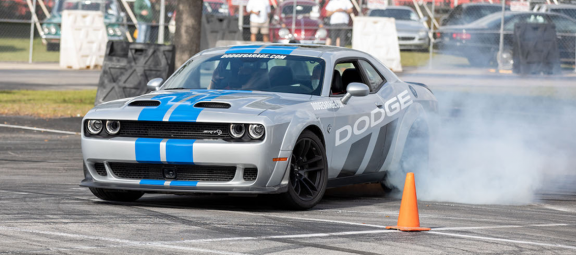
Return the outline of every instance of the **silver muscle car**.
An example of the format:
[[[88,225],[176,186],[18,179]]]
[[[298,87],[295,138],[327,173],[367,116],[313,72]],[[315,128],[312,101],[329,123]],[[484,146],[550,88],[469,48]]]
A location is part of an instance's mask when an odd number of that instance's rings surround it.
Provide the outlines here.
[[[437,111],[437,102],[431,91],[423,84],[404,82],[372,56],[359,51],[336,47],[305,45],[263,44],[209,49],[194,56],[165,81],[154,79],[147,84],[152,92],[141,96],[103,103],[88,112],[82,123],[82,147],[85,177],[80,186],[89,187],[94,195],[104,200],[123,201],[137,200],[145,193],[182,193],[191,192],[257,194],[278,194],[292,207],[302,209],[312,208],[322,197],[326,188],[359,183],[381,182],[387,189],[386,176],[389,171],[409,172],[427,166],[429,150],[435,127],[433,117]]]

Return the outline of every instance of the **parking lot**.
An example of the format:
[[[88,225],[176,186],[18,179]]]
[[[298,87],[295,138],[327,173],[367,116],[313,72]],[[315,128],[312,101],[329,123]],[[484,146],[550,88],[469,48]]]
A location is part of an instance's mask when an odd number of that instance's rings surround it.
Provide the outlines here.
[[[472,136],[486,140],[474,126],[490,117],[489,126],[498,126],[504,120],[514,120],[505,124],[508,129],[492,129],[481,126],[488,137],[496,132],[513,133],[523,129],[542,131],[520,144],[528,148],[546,146],[535,151],[546,155],[537,162],[549,168],[542,171],[544,178],[527,181],[528,167],[525,172],[501,175],[505,180],[491,188],[482,178],[468,179],[458,178],[459,173],[452,172],[454,183],[448,185],[437,179],[438,183],[428,182],[418,193],[421,226],[433,228],[428,232],[412,233],[386,230],[385,226],[396,225],[400,201],[398,194],[384,194],[376,183],[329,191],[321,203],[310,211],[288,211],[278,204],[273,196],[247,197],[149,194],[134,203],[111,203],[97,199],[86,189],[78,186],[82,176],[82,158],[79,135],[73,133],[79,130],[79,118],[47,120],[24,117],[0,117],[0,123],[73,132],[69,134],[0,127],[0,225],[0,253],[19,254],[173,254],[177,253],[200,254],[376,254],[487,253],[574,254],[576,247],[576,179],[572,166],[576,144],[573,128],[574,116],[565,113],[575,106],[573,99],[553,99],[543,96],[521,93],[534,90],[539,85],[534,80],[484,79],[486,86],[479,90],[482,80],[475,78],[454,78],[448,83],[442,76],[406,75],[406,80],[423,81],[431,85],[439,100],[441,115],[446,128],[458,126],[458,143],[449,143],[461,151],[457,156],[474,153]],[[526,187],[518,184],[525,181],[530,185],[538,184],[528,201],[507,193]],[[562,92],[573,85],[570,79],[554,82],[552,89]],[[488,176],[510,168],[505,164],[495,160],[495,170],[484,168]],[[485,203],[474,198],[483,193],[493,202]],[[443,160],[440,164],[441,169],[451,169],[452,165]],[[518,165],[515,158],[504,159],[512,165]],[[477,106],[480,112],[468,111],[470,106]],[[501,89],[516,87],[512,94]],[[464,161],[454,158],[454,167]],[[461,196],[447,196],[455,193],[469,193]]]

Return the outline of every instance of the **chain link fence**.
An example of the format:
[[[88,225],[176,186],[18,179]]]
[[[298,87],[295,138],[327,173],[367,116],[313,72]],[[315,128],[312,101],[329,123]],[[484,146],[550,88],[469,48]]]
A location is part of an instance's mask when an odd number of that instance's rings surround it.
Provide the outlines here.
[[[255,24],[251,24],[247,6],[249,0],[204,0],[203,13],[223,17],[233,16],[237,18],[243,41],[266,41],[283,43],[296,42],[335,45],[351,47],[353,19],[358,16],[387,17],[395,18],[403,65],[439,67],[443,66],[511,69],[513,58],[514,24],[521,22],[552,23],[556,26],[560,59],[566,68],[574,68],[576,53],[576,5],[570,2],[555,0],[542,0],[527,2],[506,1],[504,5],[498,0],[482,1],[460,0],[349,0],[347,7],[352,9],[337,24],[332,20],[330,0],[269,0],[270,10],[265,27],[256,28]],[[0,61],[58,62],[59,56],[60,16],[63,10],[91,10],[103,12],[109,39],[167,44],[171,44],[175,27],[176,8],[177,0],[1,0],[0,5]],[[504,18],[504,27],[499,25]],[[339,2],[347,0],[331,0]],[[502,16],[502,7],[505,11]]]

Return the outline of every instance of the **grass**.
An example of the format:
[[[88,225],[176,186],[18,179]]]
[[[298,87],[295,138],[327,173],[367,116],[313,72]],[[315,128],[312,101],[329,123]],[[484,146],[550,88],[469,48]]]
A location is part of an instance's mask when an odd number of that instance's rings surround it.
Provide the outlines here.
[[[29,59],[29,39],[25,38],[0,38],[0,61],[15,62],[27,62]],[[45,45],[43,45],[41,39],[38,38],[33,41],[33,62],[59,62],[59,52],[48,52]]]
[[[429,63],[429,58],[430,56],[428,52],[406,51],[400,51],[401,61],[402,67],[416,67],[427,66]],[[443,67],[469,67],[469,64],[466,58],[459,57],[439,54],[433,53],[433,65],[436,67],[442,66]]]
[[[96,95],[96,90],[81,90],[59,91],[41,91],[19,90],[12,90],[10,91],[0,91],[0,115],[25,116],[31,116],[45,118],[74,117],[84,116],[90,109],[94,107],[94,99]]]

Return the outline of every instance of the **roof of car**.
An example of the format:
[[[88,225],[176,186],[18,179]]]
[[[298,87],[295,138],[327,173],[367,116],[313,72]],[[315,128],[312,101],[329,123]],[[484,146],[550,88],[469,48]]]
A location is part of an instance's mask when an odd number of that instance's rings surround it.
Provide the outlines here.
[[[557,5],[547,5],[545,6],[549,9],[576,9],[576,5],[564,4],[559,4]]]
[[[262,43],[258,44],[237,45],[224,47],[213,48],[203,51],[203,53],[242,54],[272,54],[295,55],[315,55],[319,56],[323,53],[328,52],[333,52],[350,51],[359,52],[359,51],[352,49],[341,47],[310,44],[295,44]]]
[[[379,10],[394,9],[403,9],[412,10],[412,8],[407,6],[391,6],[381,9],[373,9],[370,11],[375,10]]]
[[[464,7],[475,6],[502,6],[499,4],[483,3],[464,3],[466,4],[460,4]]]

